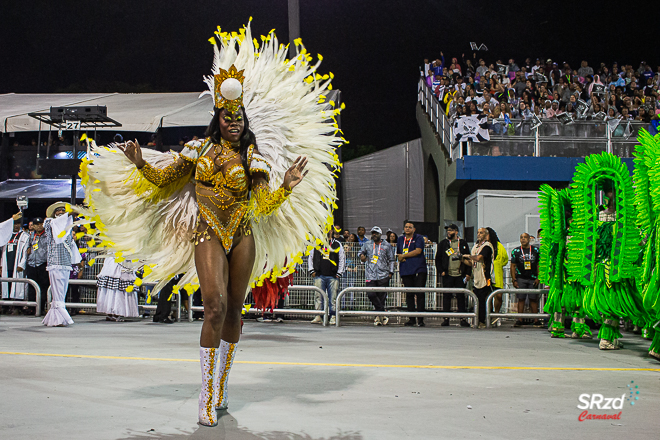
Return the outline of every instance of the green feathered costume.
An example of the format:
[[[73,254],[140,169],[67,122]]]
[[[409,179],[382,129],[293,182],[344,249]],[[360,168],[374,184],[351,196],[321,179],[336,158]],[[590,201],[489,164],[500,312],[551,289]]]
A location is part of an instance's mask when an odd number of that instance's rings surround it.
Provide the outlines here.
[[[636,225],[635,198],[631,177],[625,164],[617,157],[609,153],[587,156],[584,162],[577,166],[570,189],[570,195],[573,212],[573,221],[571,225],[571,239],[568,245],[568,267],[569,279],[583,286],[584,292],[582,303],[585,312],[596,322],[602,324],[598,336],[602,340],[608,341],[616,348],[620,347],[619,318],[628,319],[641,326],[645,325],[647,315],[642,304],[642,298],[634,282],[639,269],[634,265],[639,256],[641,237]],[[597,202],[597,195],[602,189],[607,195],[611,192],[613,212],[603,211]]]
[[[643,305],[650,316],[643,330],[643,337],[654,339],[649,349],[649,354],[660,361],[660,333],[657,329],[660,322],[660,180],[660,135],[653,136],[643,129],[639,132],[638,138],[639,144],[635,147],[634,160],[635,166],[634,177],[636,188],[636,206],[638,214],[637,223],[644,238],[644,249],[639,278],[640,289],[643,293]]]
[[[543,232],[543,238],[541,242],[541,257],[539,267],[539,278],[541,282],[549,286],[548,299],[543,310],[551,315],[550,326],[551,335],[555,338],[565,338],[564,315],[567,314],[573,317],[571,328],[573,338],[591,338],[593,333],[585,323],[585,313],[582,308],[582,298],[583,290],[582,285],[569,278],[567,270],[567,244],[570,240],[569,229],[571,208],[569,190],[556,190],[545,184],[540,187],[539,198],[541,228]]]

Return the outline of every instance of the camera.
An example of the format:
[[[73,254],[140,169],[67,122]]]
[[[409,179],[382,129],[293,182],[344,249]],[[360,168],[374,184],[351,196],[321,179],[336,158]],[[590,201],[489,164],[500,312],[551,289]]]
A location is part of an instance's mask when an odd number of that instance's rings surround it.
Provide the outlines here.
[[[451,259],[455,261],[457,260],[461,260],[462,256],[460,253],[454,253],[451,255]]]
[[[20,210],[22,211],[28,207],[28,200],[27,196],[17,196],[16,198],[16,202],[19,209]]]

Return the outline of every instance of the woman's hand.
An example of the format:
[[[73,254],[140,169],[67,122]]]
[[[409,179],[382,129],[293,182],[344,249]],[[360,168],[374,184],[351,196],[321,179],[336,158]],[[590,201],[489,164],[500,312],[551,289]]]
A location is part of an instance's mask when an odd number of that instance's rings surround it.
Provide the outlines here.
[[[306,175],[308,171],[303,171],[308,162],[306,157],[299,156],[294,162],[290,168],[286,171],[282,185],[285,190],[291,191],[294,187],[298,185]]]
[[[15,213],[12,217],[13,220],[16,221],[20,220],[23,216],[23,213],[21,212]]]
[[[141,169],[146,163],[142,157],[141,149],[136,138],[135,142],[131,141],[119,146],[119,147],[130,161],[135,164],[138,169]]]

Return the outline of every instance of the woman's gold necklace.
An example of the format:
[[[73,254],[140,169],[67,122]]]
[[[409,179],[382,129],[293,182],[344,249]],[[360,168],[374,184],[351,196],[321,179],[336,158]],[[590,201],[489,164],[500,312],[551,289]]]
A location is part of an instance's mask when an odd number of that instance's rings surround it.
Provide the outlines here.
[[[216,162],[218,166],[223,164],[238,155],[238,152],[232,148],[232,146],[230,142],[222,138],[220,144],[215,144],[214,148],[214,152],[216,155],[216,159],[219,159],[220,164]],[[218,152],[218,146],[222,147]]]

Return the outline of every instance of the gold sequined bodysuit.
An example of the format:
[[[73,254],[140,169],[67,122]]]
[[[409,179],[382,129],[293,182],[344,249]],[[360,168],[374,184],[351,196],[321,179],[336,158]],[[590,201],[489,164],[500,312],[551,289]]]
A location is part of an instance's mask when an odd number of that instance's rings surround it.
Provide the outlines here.
[[[193,169],[195,170],[196,192],[199,214],[194,243],[198,244],[209,238],[207,229],[200,225],[201,219],[215,232],[227,254],[231,250],[234,238],[239,228],[247,236],[250,232],[250,220],[258,221],[261,216],[270,214],[283,203],[290,193],[282,188],[271,193],[268,186],[271,168],[267,161],[255,151],[252,144],[248,149],[248,161],[251,177],[256,173],[261,173],[266,177],[253,190],[250,198],[250,187],[239,152],[233,149],[229,143],[225,141],[220,144],[214,144],[208,139],[203,142],[192,142],[186,145],[186,149],[173,164],[161,169],[147,164],[140,170],[144,178],[161,189],[183,178],[190,179]]]

